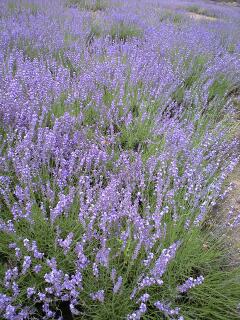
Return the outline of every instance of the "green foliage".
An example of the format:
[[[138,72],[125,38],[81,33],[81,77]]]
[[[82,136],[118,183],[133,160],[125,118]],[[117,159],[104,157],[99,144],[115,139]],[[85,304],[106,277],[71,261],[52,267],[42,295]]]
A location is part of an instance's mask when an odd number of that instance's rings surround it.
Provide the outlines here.
[[[92,11],[94,12],[103,10],[107,8],[108,4],[106,1],[107,0],[68,0],[68,5],[71,6],[77,6],[79,9]]]
[[[215,80],[209,89],[209,98],[211,101],[214,97],[223,98],[228,95],[231,91],[232,87],[233,87],[230,81],[222,75],[217,79]]]
[[[117,23],[112,25],[112,26],[109,33],[113,40],[120,40],[124,42],[129,38],[138,38],[143,36],[143,32],[140,28],[133,24],[128,24],[122,21],[121,21]]]
[[[30,14],[35,15],[39,12],[39,7],[34,3],[28,2],[30,1],[21,0],[19,1],[9,1],[7,5],[9,10],[11,14],[16,13],[21,13],[24,11],[28,11]]]
[[[208,57],[204,55],[199,55],[197,56],[196,56],[191,59],[189,58],[183,62],[186,71],[186,75],[184,77],[183,82],[175,91],[172,96],[174,101],[175,101],[180,104],[183,103],[185,92],[185,91],[190,89],[192,90],[194,89],[200,84],[201,80],[201,76],[204,72],[206,70],[206,66],[208,59]],[[175,60],[175,52],[173,52],[173,64]]]
[[[95,124],[100,118],[100,115],[98,111],[92,106],[92,107],[85,108],[83,111],[84,120],[82,121],[84,121],[84,125],[88,126],[91,125]]]
[[[184,242],[177,254],[176,258],[172,263],[165,276],[168,282],[182,282],[191,275],[193,278],[200,274],[205,274],[205,282],[200,286],[189,290],[185,297],[177,301],[181,309],[185,319],[195,319],[206,320],[211,319],[215,320],[220,319],[238,319],[239,315],[235,307],[239,301],[237,297],[240,289],[236,282],[239,281],[239,275],[240,267],[231,267],[231,257],[227,258],[227,254],[228,248],[226,244],[226,240],[223,236],[218,239],[214,236],[211,229],[200,231],[196,229],[185,236]]]
[[[65,42],[66,46],[71,45],[71,43],[76,42],[78,39],[79,38],[75,36],[70,33],[66,32],[65,31],[64,38],[64,44]]]
[[[31,60],[38,59],[42,53],[42,55],[43,55],[47,53],[49,51],[45,48],[40,48],[42,49],[36,48],[34,46],[32,42],[31,44],[31,41],[27,39],[22,39],[20,38],[17,43],[17,46],[18,50],[21,50],[26,58],[28,58]]]
[[[163,278],[164,283],[161,287],[153,286],[147,290],[151,297],[148,306],[150,313],[142,319],[165,319],[162,313],[152,306],[156,300],[167,301],[171,298],[172,307],[180,307],[184,319],[191,320],[214,320],[239,319],[239,315],[235,307],[239,300],[240,290],[239,283],[239,268],[231,265],[231,257],[224,235],[217,239],[211,229],[200,230],[196,227],[186,231],[183,226],[168,225],[172,232],[168,232],[163,246],[167,247],[181,235],[182,242],[175,258],[170,264]],[[68,273],[74,270],[74,263],[76,256],[74,249],[76,244],[82,236],[82,226],[78,219],[79,202],[76,198],[68,215],[59,217],[55,224],[49,224],[37,204],[32,208],[34,224],[24,219],[16,223],[16,234],[9,236],[1,232],[0,252],[1,258],[5,257],[7,261],[14,262],[16,258],[13,251],[8,249],[10,243],[15,242],[24,254],[29,255],[23,245],[22,239],[36,240],[39,249],[47,258],[55,257],[58,265],[64,272]],[[141,262],[145,257],[145,253],[142,248],[137,261],[132,261],[131,257],[135,249],[136,241],[130,238],[121,256],[114,260],[114,266],[119,274],[123,275],[123,284],[118,294],[112,294],[112,282],[110,276],[111,264],[108,269],[101,267],[100,272],[100,278],[96,282],[89,266],[83,273],[83,282],[84,290],[81,296],[81,314],[73,319],[122,319],[136,307],[129,297],[140,275],[145,271]],[[43,286],[43,277],[46,272],[50,272],[50,268],[38,260],[33,260],[33,266],[40,263],[43,268],[39,274],[29,273],[25,275],[20,275],[18,282],[22,289],[33,286],[40,290]],[[203,284],[191,289],[184,295],[180,295],[176,290],[177,286],[183,283],[189,276],[196,277],[202,274],[206,277]],[[65,237],[70,232],[74,232],[74,240],[68,253],[64,254],[63,249],[56,246],[57,226],[61,231],[61,237]],[[95,303],[90,299],[89,294],[105,287],[105,300],[104,304]],[[111,249],[111,255],[114,256],[120,249],[122,243],[119,239],[112,237],[107,244]],[[90,260],[94,257],[93,250],[95,243],[89,243],[86,253]],[[1,264],[0,275],[6,271],[7,265]],[[21,294],[17,299],[20,303],[27,299]],[[156,243],[156,247],[160,244]]]
[[[170,10],[165,10],[160,13],[160,21],[162,22],[166,22],[177,24],[181,24],[184,20],[185,19],[184,15],[180,14]]]
[[[95,21],[91,26],[90,31],[86,39],[86,43],[88,46],[91,45],[92,41],[97,38],[98,38],[105,34],[104,33],[100,25],[98,25]]]
[[[129,125],[128,127],[122,128],[120,141],[121,145],[124,149],[131,149],[137,151],[143,148],[147,143],[148,138],[150,138],[151,130],[152,125],[151,120],[143,120],[139,119],[134,121],[134,123]]]
[[[78,71],[76,67],[73,64],[69,58],[64,54],[64,50],[60,49],[58,52],[54,53],[54,56],[57,61],[66,68],[69,69],[71,77]]]
[[[12,1],[8,2],[8,8],[11,13],[14,13],[12,12],[17,11],[17,4],[14,2],[10,2]]]
[[[49,127],[53,127],[55,120],[56,119],[60,117],[68,110],[65,105],[66,94],[62,94],[53,104],[52,107],[46,115],[44,119],[43,127],[44,126]]]
[[[233,42],[231,45],[230,43],[228,47],[227,48],[228,52],[230,53],[234,53],[236,49],[236,46]]]

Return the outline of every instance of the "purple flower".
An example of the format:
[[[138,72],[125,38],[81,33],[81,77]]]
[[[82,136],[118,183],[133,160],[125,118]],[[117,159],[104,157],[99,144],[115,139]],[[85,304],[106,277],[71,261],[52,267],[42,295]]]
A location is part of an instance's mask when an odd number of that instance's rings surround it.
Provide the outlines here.
[[[66,255],[70,249],[73,239],[74,235],[71,231],[71,233],[69,233],[65,240],[61,239],[58,239],[58,242],[59,246],[63,248],[64,250],[64,254]]]
[[[8,305],[6,308],[5,313],[4,315],[5,319],[9,320],[16,319],[16,307],[11,305]]]
[[[42,308],[45,313],[48,319],[49,318],[53,318],[55,316],[55,312],[54,312],[50,310],[50,306],[48,302],[44,302]]]
[[[31,251],[31,247],[30,240],[28,239],[24,239],[23,242],[25,248],[29,251]]]
[[[151,271],[151,273],[157,280],[157,278],[161,278],[164,273],[166,270],[168,264],[175,256],[177,250],[180,244],[180,242],[176,242],[167,249],[163,249],[163,250],[160,256],[157,260],[154,267]]]
[[[41,265],[37,265],[33,267],[33,270],[35,273],[39,273],[41,271],[42,267]]]
[[[39,292],[38,295],[40,301],[44,301],[46,298],[46,294],[45,294],[41,292]]]
[[[144,267],[145,265],[146,267],[149,266],[154,257],[154,255],[151,251],[150,253],[148,253],[147,259],[143,260]]]
[[[88,258],[85,255],[83,249],[83,245],[81,243],[77,243],[75,248],[75,252],[76,252],[78,258],[77,265],[80,269],[84,269],[87,265],[89,261],[88,262]]]
[[[53,269],[57,269],[57,262],[56,258],[50,258],[52,259],[47,259],[46,263],[49,268]]]
[[[153,278],[155,277],[149,277],[147,276],[143,278],[138,285],[138,286],[140,290],[144,288],[149,287],[155,284],[162,285],[163,283],[163,281],[159,279]]]
[[[36,241],[33,241],[32,244],[31,251],[32,251],[35,258],[38,259],[42,259],[44,255],[44,253],[39,252],[37,246]]]
[[[131,314],[127,315],[127,319],[130,320],[140,320],[143,314],[146,313],[147,309],[147,307],[145,303],[141,303],[139,309],[135,311]]]
[[[52,224],[56,219],[56,218],[60,216],[65,210],[65,214],[68,211],[73,201],[73,195],[74,189],[71,189],[68,195],[61,194],[60,197],[60,199],[58,203],[54,209],[51,209],[50,216],[51,214],[51,218]]]
[[[15,249],[17,246],[17,244],[15,243],[10,243],[9,246],[10,249]]]
[[[18,284],[14,281],[12,284],[13,295],[15,296],[15,297],[19,295],[20,291]]]
[[[191,277],[186,280],[183,284],[177,287],[177,290],[182,293],[184,293],[188,291],[189,290],[194,287],[202,284],[204,280],[204,277],[202,276],[200,276],[196,278],[195,279]]]
[[[4,294],[0,293],[0,311],[1,311],[5,310],[8,305],[10,305],[10,304],[12,300],[12,298]]]
[[[116,269],[113,268],[111,271],[111,279],[114,284],[115,282],[115,281],[117,273]]]
[[[112,248],[103,248],[99,250],[96,256],[96,259],[99,263],[105,267],[108,267],[109,260],[109,256],[111,249]]]
[[[100,276],[99,275],[99,271],[98,267],[96,263],[93,263],[92,269],[93,271],[93,275],[96,277]]]
[[[20,248],[16,247],[15,250],[15,255],[18,259],[19,261],[22,256],[22,254]]]
[[[24,261],[22,267],[22,274],[25,274],[30,267],[32,262],[31,259],[31,257],[29,256],[24,256]]]
[[[144,302],[145,303],[149,300],[150,296],[148,293],[143,294],[138,300],[137,303]]]
[[[174,316],[179,314],[180,308],[176,307],[178,308],[173,309],[170,307],[170,303],[166,304],[167,303],[163,303],[159,301],[158,301],[154,303],[154,306],[165,314],[165,315],[170,316]]]
[[[122,285],[123,278],[120,276],[119,276],[116,283],[115,284],[113,288],[113,293],[116,294],[120,289]]]
[[[33,297],[31,296],[33,295],[36,293],[36,289],[34,288],[29,287],[28,289],[27,287],[27,297],[29,298]]]
[[[76,308],[74,304],[72,303],[70,303],[70,310],[73,315],[79,315],[80,313]]]
[[[11,284],[11,282],[12,282],[17,279],[19,274],[18,273],[18,268],[16,267],[12,269],[8,269],[5,273],[4,280],[4,284],[5,288],[10,288]]]
[[[99,302],[103,303],[104,301],[104,290],[100,290],[94,293],[91,293],[90,296],[92,299],[93,300],[99,301]]]

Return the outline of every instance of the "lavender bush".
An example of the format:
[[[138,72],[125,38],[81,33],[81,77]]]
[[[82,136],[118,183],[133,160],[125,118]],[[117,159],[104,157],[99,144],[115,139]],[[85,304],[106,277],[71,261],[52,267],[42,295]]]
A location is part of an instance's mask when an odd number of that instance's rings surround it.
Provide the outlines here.
[[[228,234],[238,226],[238,219],[231,218],[228,226],[216,231],[209,218],[213,207],[229,191],[224,187],[226,178],[238,162],[238,142],[235,138],[237,110],[236,100],[240,92],[240,67],[239,8],[210,5],[218,19],[193,21],[187,14],[190,6],[202,7],[205,3],[150,0],[138,1],[24,0],[20,1],[4,0],[0,3],[0,204],[0,317],[7,320],[40,319],[169,319],[230,320],[239,319],[238,309],[240,290],[239,282],[240,270],[238,264],[233,263],[235,252],[228,248]]]

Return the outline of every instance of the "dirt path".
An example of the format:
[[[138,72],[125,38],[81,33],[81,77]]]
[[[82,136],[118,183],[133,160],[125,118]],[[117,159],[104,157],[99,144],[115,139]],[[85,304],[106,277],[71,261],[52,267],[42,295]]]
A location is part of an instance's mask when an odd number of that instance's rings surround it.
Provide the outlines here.
[[[233,248],[234,248],[240,253],[240,162],[239,162],[227,179],[226,184],[232,186],[226,197],[215,206],[213,212],[213,221],[216,226],[221,230],[228,235],[229,241]],[[238,152],[240,157],[240,118],[238,114],[236,123],[237,127],[236,132],[236,137],[239,141]],[[234,220],[239,216],[238,223],[235,228],[231,228],[228,233],[225,227],[230,215],[233,217],[229,220],[229,224],[232,224]],[[240,113],[240,96],[235,101],[238,113]],[[240,261],[240,254],[239,258]]]
[[[230,221],[231,224],[240,213],[240,162],[235,168],[234,170],[228,178],[226,183],[231,183],[232,187],[232,189],[228,194],[225,199],[221,202],[214,208],[215,218],[217,221],[217,223],[221,225],[221,223],[225,224],[226,220],[228,220],[228,218],[231,211],[231,213],[232,217]],[[236,247],[236,249],[240,250],[240,226],[238,223],[238,226],[232,230],[229,234],[229,238],[230,236],[232,240],[231,242],[234,247]]]
[[[219,20],[215,17],[211,17],[201,14],[199,14],[191,12],[187,12],[186,15],[193,19],[197,20],[198,21],[203,20],[207,21],[205,20],[210,21],[214,21]]]

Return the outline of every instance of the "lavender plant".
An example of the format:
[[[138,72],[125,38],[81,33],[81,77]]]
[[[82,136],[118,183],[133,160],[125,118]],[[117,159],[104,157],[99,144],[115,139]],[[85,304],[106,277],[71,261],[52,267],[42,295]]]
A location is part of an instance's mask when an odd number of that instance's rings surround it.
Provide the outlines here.
[[[180,4],[176,1],[167,6],[165,1],[109,1],[107,7],[94,9],[101,1],[94,1],[94,8],[81,1],[67,1],[23,0],[21,3],[5,0],[0,3],[0,70],[0,283],[0,317],[7,320],[34,319],[141,319],[216,320],[239,319],[239,265],[231,262],[236,253],[228,247],[228,235],[238,224],[238,218],[216,233],[209,219],[213,207],[225,193],[223,188],[226,178],[238,162],[238,142],[235,138],[236,114],[234,99],[239,95],[240,73],[238,19],[235,14],[236,9],[228,10],[222,21],[192,21],[175,7]],[[170,9],[173,17],[161,19]],[[234,18],[232,23],[228,18],[231,14]]]

